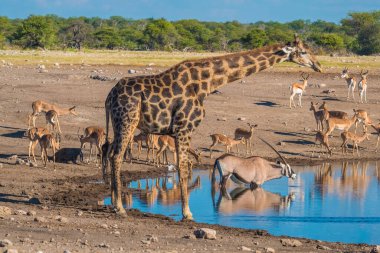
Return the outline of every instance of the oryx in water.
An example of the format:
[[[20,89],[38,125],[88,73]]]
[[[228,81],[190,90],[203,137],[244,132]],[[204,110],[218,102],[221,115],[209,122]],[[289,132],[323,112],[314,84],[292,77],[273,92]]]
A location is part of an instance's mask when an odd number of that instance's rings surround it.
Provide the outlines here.
[[[215,171],[219,170],[221,186],[225,187],[226,183],[229,178],[234,182],[238,184],[243,184],[250,185],[251,188],[255,188],[263,184],[264,182],[284,176],[294,179],[296,178],[296,173],[292,169],[285,159],[274,147],[264,140],[259,138],[265,143],[274,150],[282,161],[271,162],[261,157],[255,156],[243,158],[228,154],[224,154],[215,161],[212,178],[213,183],[215,180]]]

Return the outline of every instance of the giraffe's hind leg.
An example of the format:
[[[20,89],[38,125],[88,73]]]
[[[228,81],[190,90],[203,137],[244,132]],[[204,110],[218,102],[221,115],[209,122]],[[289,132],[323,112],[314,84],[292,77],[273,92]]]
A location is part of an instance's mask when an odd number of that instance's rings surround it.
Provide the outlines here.
[[[116,121],[120,124],[115,123],[114,117],[113,119],[114,135],[113,150],[113,154],[110,160],[111,168],[111,191],[112,203],[118,214],[124,215],[126,212],[122,205],[121,190],[122,185],[121,183],[120,172],[122,163],[122,159],[127,147],[132,140],[134,133],[139,121],[138,117],[138,113],[130,113],[126,116],[127,115],[121,115],[119,121]],[[128,120],[125,119],[128,118]]]
[[[190,146],[190,138],[189,133],[182,134],[180,133],[176,139],[177,160],[178,166],[178,171],[181,191],[182,209],[183,220],[192,220],[192,214],[189,207],[188,198],[189,200],[188,191],[188,187],[189,167],[188,154],[188,150]]]

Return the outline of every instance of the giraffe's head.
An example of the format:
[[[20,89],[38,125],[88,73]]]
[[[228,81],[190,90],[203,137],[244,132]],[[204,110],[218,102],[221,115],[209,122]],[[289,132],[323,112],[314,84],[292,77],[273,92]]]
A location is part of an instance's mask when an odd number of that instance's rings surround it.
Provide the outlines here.
[[[300,65],[303,66],[309,67],[318,72],[322,72],[322,69],[320,64],[309,48],[301,41],[297,35],[298,34],[295,34],[295,38],[293,42],[289,43],[283,48],[282,49],[283,52],[288,55],[287,61],[290,61]]]

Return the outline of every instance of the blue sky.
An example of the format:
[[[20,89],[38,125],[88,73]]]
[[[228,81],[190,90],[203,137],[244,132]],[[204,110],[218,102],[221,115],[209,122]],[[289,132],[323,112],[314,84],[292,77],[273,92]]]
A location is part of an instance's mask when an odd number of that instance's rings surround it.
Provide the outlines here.
[[[80,16],[99,17],[121,16],[134,19],[149,18],[164,18],[169,20],[190,19],[197,19],[203,21],[230,21],[235,20],[245,23],[261,21],[274,21],[285,22],[300,19],[307,19],[313,21],[320,19],[338,23],[341,19],[346,17],[349,12],[356,12],[380,10],[380,0],[181,0],[64,0],[0,0],[0,16],[7,16],[11,18],[24,18],[32,14],[36,15],[53,14],[64,17]]]

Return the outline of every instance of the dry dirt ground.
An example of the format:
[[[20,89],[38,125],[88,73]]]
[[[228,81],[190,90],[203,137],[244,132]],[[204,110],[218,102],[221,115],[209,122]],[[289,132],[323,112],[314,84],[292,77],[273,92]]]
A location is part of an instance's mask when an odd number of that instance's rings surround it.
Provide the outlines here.
[[[50,162],[46,168],[14,164],[17,160],[9,157],[16,155],[20,158],[27,158],[28,141],[24,135],[27,125],[27,119],[33,100],[42,99],[66,107],[76,105],[79,116],[64,116],[59,119],[63,133],[62,152],[76,153],[79,147],[78,130],[90,125],[105,126],[104,100],[108,92],[117,81],[102,81],[90,79],[91,73],[118,78],[129,75],[127,66],[85,66],[77,65],[51,66],[41,73],[34,65],[0,67],[0,179],[0,206],[11,208],[11,214],[0,213],[0,241],[8,238],[14,245],[6,247],[23,252],[112,252],[198,252],[211,251],[230,252],[241,251],[242,246],[263,252],[269,247],[278,252],[370,252],[373,246],[329,243],[299,238],[303,246],[295,247],[283,247],[280,242],[281,237],[270,236],[264,231],[246,230],[188,222],[177,222],[165,217],[142,213],[135,210],[129,212],[126,218],[116,217],[110,209],[98,205],[98,201],[109,194],[110,190],[107,185],[96,183],[101,177],[101,171],[93,164],[76,164],[71,161],[58,162],[55,169]],[[289,109],[289,84],[299,79],[300,67],[286,69],[271,69],[223,87],[220,94],[209,96],[206,101],[206,118],[194,134],[192,146],[204,150],[204,155],[208,156],[208,147],[211,143],[210,134],[223,133],[232,136],[236,127],[247,127],[247,122],[258,124],[254,141],[254,154],[274,159],[275,154],[256,138],[260,136],[273,144],[284,143],[275,147],[293,163],[317,163],[327,159],[318,152],[315,158],[311,157],[316,126],[313,115],[309,110],[310,101],[326,101],[331,109],[342,110],[352,115],[352,108],[367,109],[376,124],[380,118],[378,99],[380,92],[380,69],[369,74],[368,104],[360,104],[346,100],[346,86],[344,80],[338,78],[341,68],[328,68],[325,73],[311,73],[302,108]],[[123,181],[164,174],[167,168],[158,168],[140,163],[131,164],[123,163]],[[372,135],[370,140],[361,144],[361,159],[378,159],[378,154],[374,152],[377,136]],[[198,227],[210,227],[217,231],[217,240],[193,239],[190,235]],[[341,156],[339,132],[335,130],[331,143],[336,148],[332,159],[352,159],[351,155]],[[323,89],[336,89],[336,97],[322,94]],[[213,161],[203,156],[202,168],[209,166]],[[44,115],[37,118],[37,126],[45,125]],[[157,237],[158,241],[145,242],[150,235]],[[214,158],[223,153],[224,148],[220,147]],[[316,84],[327,84],[325,88],[317,88]],[[140,74],[148,71],[143,68],[137,68]],[[149,73],[163,70],[154,67]],[[39,147],[35,151],[39,156]]]

